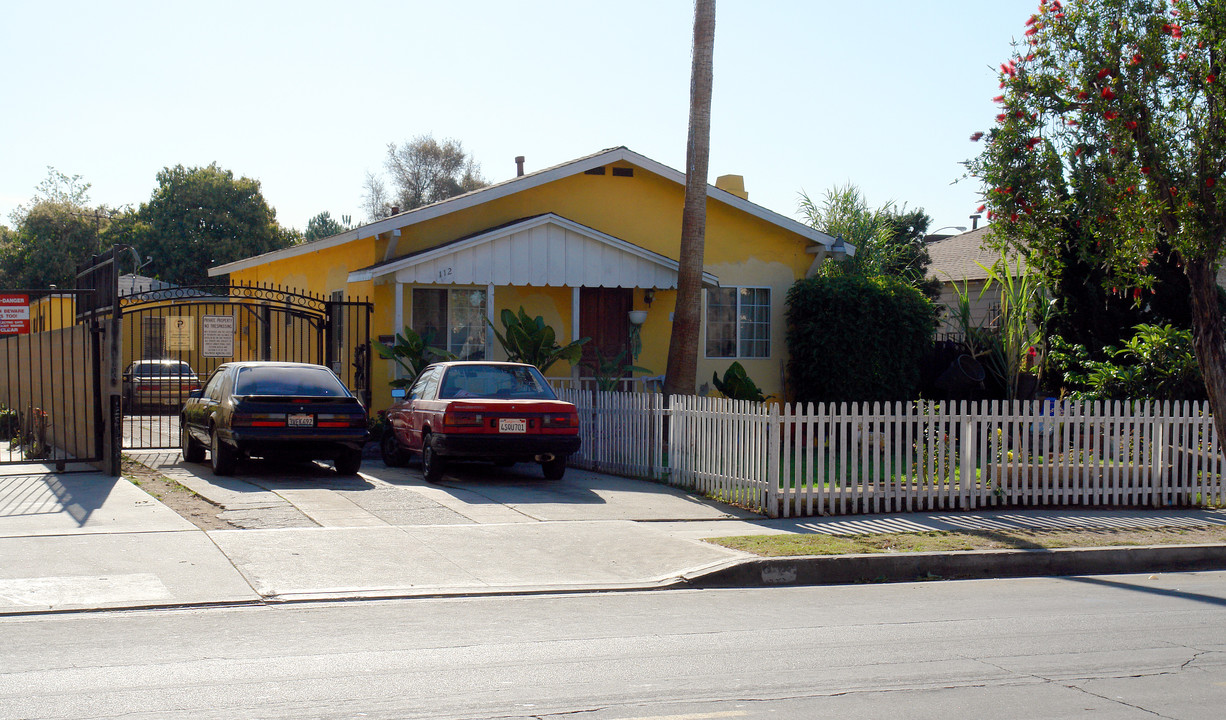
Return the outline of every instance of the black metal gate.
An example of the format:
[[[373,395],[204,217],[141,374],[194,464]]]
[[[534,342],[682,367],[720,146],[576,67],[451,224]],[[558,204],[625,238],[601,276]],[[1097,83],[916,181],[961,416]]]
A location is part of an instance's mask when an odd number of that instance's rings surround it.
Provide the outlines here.
[[[370,302],[345,299],[341,294],[324,297],[266,285],[169,286],[155,283],[123,291],[118,299],[122,321],[123,413],[123,447],[135,450],[179,447],[178,410],[188,392],[201,386],[216,367],[228,361],[263,360],[304,362],[328,365],[370,407]]]
[[[103,458],[99,338],[89,318],[79,323],[76,312],[81,297],[94,294],[92,290],[61,290],[53,288],[0,290],[0,464],[51,463],[63,471],[67,462],[96,462]]]

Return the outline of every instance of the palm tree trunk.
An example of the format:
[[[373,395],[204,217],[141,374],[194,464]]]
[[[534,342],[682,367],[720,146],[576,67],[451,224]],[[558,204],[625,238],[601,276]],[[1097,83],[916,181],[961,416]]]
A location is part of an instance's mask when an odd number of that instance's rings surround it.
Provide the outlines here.
[[[715,0],[696,0],[691,81],[691,97],[686,167],[686,186],[679,257],[678,288],[664,386],[664,394],[693,394],[696,389],[696,373],[701,322],[701,282],[704,259],[708,165],[710,142],[710,115],[712,88],[715,17]]]

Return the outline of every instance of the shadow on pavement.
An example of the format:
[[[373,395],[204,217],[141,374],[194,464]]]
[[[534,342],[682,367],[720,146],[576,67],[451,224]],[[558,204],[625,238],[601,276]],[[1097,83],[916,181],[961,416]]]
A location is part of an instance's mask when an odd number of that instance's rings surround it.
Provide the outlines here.
[[[107,477],[100,479],[92,478],[87,482],[70,477],[49,474],[4,478],[0,485],[0,517],[15,517],[39,515],[55,515],[66,513],[80,526],[84,526],[94,511],[101,507],[119,479]]]
[[[1175,589],[1152,587],[1122,581],[1110,580],[1097,577],[1065,577],[1064,580],[1086,584],[1102,586],[1171,597],[1180,598],[1213,605],[1226,606],[1226,598],[1182,591]]]

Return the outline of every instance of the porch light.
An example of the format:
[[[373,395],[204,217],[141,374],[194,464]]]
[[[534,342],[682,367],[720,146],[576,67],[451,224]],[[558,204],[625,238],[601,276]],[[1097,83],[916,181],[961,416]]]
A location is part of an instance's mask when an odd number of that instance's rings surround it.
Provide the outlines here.
[[[648,288],[644,290],[643,299],[644,303],[649,307],[650,307],[654,299],[655,292],[655,288]]]

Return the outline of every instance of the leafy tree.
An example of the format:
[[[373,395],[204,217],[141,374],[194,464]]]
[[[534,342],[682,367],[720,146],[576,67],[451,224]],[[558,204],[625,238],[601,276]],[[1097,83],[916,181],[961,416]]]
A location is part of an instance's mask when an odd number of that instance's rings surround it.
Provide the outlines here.
[[[185,168],[181,165],[165,168],[157,174],[158,185],[148,203],[142,204],[137,214],[142,230],[136,241],[141,255],[153,256],[152,268],[159,279],[181,285],[196,285],[210,282],[206,271],[209,267],[288,247],[293,243],[294,234],[277,224],[275,213],[262,196],[259,181],[243,177],[236,179],[232,172],[213,163],[206,167]]]
[[[921,209],[911,210],[896,207],[892,202],[872,210],[860,189],[852,183],[827,190],[819,204],[806,193],[800,193],[800,210],[807,224],[832,236],[839,237],[856,248],[855,256],[840,260],[828,259],[819,270],[821,275],[829,277],[852,275],[867,277],[898,277],[935,299],[939,295],[940,281],[926,278],[930,258],[924,238],[932,219]]]
[[[347,222],[341,222],[333,219],[327,210],[309,219],[304,236],[305,241],[311,241],[339,234],[350,229]]]
[[[1219,183],[1226,165],[1226,89],[1218,79],[1226,57],[1226,9],[1222,4],[1187,0],[1086,0],[1065,5],[1055,0],[1041,4],[1009,60],[1000,67],[1002,111],[983,151],[970,168],[986,183],[986,208],[997,221],[993,235],[1002,243],[1028,247],[1029,262],[1051,276],[1058,273],[1070,252],[1061,248],[1072,241],[1074,254],[1100,253],[1108,272],[1103,283],[1140,301],[1154,281],[1144,270],[1165,241],[1189,284],[1194,346],[1220,435],[1226,432],[1226,337],[1215,278],[1226,233],[1226,189]]]
[[[0,282],[9,287],[43,288],[53,284],[63,288],[73,286],[77,267],[91,255],[103,248],[100,233],[109,222],[110,212],[103,208],[88,208],[90,185],[82,181],[80,175],[68,176],[48,166],[48,175],[38,186],[30,202],[17,208],[11,215],[15,228],[0,232]]]
[[[696,385],[701,301],[701,276],[704,264],[707,186],[710,143],[710,124],[713,71],[713,52],[716,14],[715,0],[695,0],[690,106],[686,168],[686,184],[680,243],[677,297],[667,359],[666,374],[663,390],[665,395],[693,393]]]
[[[0,244],[0,276],[5,287],[44,288],[53,284],[63,288],[74,287],[76,268],[98,249],[98,231],[92,216],[79,211],[83,209],[66,203],[43,201],[25,209],[21,222]]]
[[[393,205],[404,211],[430,204],[483,187],[488,184],[480,174],[480,167],[457,140],[447,139],[439,143],[429,133],[414,138],[399,146],[395,143],[388,143],[385,167],[396,189],[394,193],[388,193],[381,178],[371,173],[367,173],[364,204],[371,219],[389,216]]]

